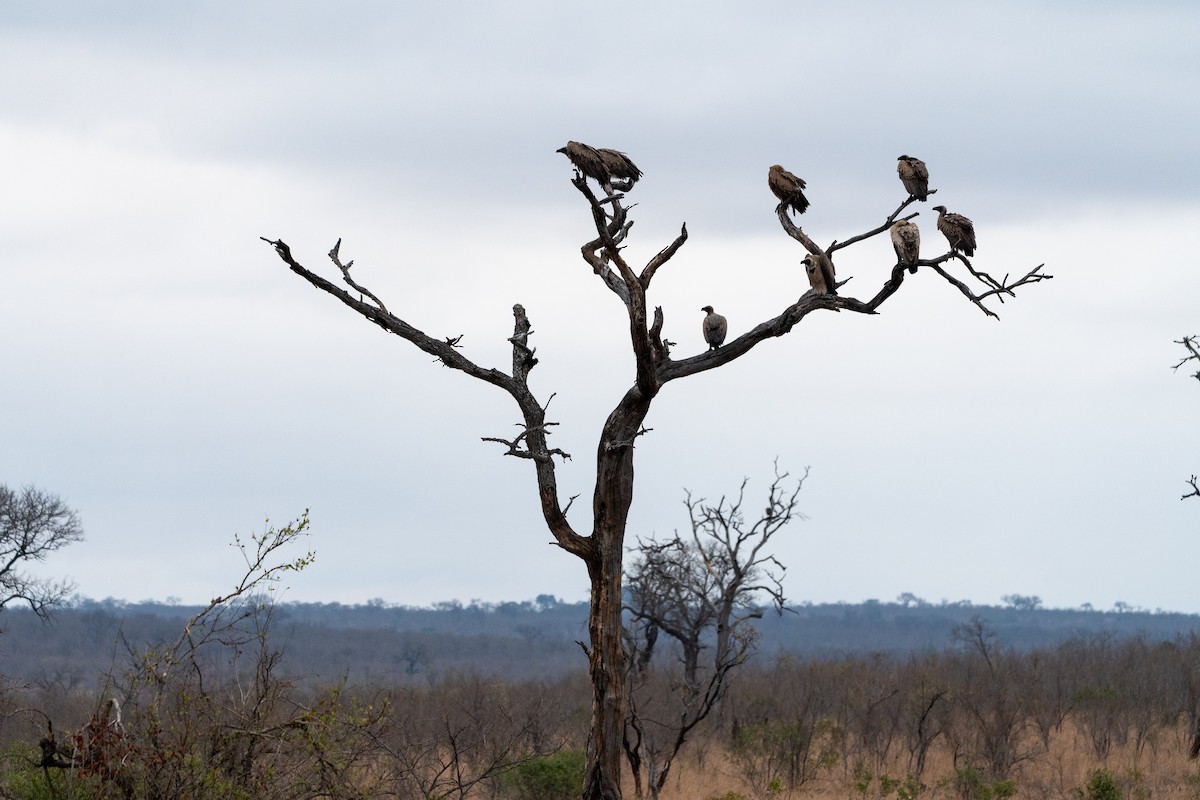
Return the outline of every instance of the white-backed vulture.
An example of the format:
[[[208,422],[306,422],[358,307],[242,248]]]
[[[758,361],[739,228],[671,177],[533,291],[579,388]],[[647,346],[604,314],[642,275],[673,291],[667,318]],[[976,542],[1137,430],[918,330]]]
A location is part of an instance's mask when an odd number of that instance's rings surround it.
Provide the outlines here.
[[[570,140],[564,147],[560,148],[555,152],[563,153],[584,176],[591,178],[604,186],[608,185],[610,178],[609,171],[604,158],[596,149],[582,143]]]
[[[809,202],[802,191],[806,186],[805,181],[786,170],[781,165],[774,165],[769,168],[768,179],[769,188],[780,201],[780,207],[788,207],[796,213],[803,214],[809,206]]]
[[[833,262],[825,253],[816,256],[810,255],[805,257],[801,262],[805,267],[810,286],[816,294],[836,294],[836,280]]]
[[[976,245],[975,233],[972,221],[963,215],[947,211],[945,207],[940,205],[933,208],[939,212],[937,226],[949,242],[952,251],[960,251],[967,256],[973,256]]]
[[[596,151],[600,156],[607,171],[609,183],[614,185],[622,191],[628,191],[643,174],[626,154],[612,149],[602,148],[597,148]],[[620,184],[615,183],[619,180]]]
[[[891,227],[890,232],[891,239],[900,264],[908,266],[910,273],[916,273],[917,269],[916,263],[919,259],[920,237],[919,230],[916,225],[907,220],[897,220]]]
[[[898,159],[897,171],[902,182],[909,195],[923,202],[927,200],[928,194],[928,182],[929,176],[925,163],[919,159],[906,155],[901,155]]]
[[[725,340],[727,332],[727,321],[725,317],[715,313],[712,306],[705,306],[701,310],[707,312],[702,324],[702,332],[710,350],[718,349]]]

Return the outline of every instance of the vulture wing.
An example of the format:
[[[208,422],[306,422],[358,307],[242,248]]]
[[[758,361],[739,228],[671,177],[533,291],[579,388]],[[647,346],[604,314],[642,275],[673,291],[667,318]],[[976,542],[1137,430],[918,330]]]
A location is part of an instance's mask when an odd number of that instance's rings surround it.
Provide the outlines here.
[[[925,163],[919,159],[908,156],[902,156],[898,161],[897,170],[903,185],[910,195],[921,201],[926,201],[928,196],[928,173]]]
[[[787,205],[793,212],[803,214],[808,207],[809,203],[802,191],[806,186],[805,181],[786,170],[781,165],[774,165],[769,169],[768,178],[768,185],[772,192],[780,201],[781,205]]]
[[[611,177],[629,181],[631,185],[639,179],[643,174],[626,154],[612,149],[600,148],[596,150],[608,172]]]

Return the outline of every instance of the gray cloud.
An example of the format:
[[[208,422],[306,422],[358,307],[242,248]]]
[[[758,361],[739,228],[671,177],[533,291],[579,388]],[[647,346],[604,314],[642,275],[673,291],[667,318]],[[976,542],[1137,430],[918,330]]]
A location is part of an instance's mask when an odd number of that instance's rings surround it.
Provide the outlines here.
[[[778,230],[764,170],[779,161],[808,179],[814,204],[803,224],[822,243],[878,224],[901,201],[894,156],[910,151],[929,162],[939,199],[975,218],[982,268],[1015,273],[1046,260],[1057,279],[1004,305],[995,324],[931,276],[917,275],[877,318],[822,314],[728,368],[665,389],[640,448],[635,532],[665,532],[683,524],[681,487],[716,495],[749,475],[762,485],[776,456],[791,470],[814,466],[804,505],[812,517],[788,541],[794,596],[826,600],[918,594],[990,601],[1015,590],[1062,604],[1125,602],[1194,610],[1184,558],[1166,559],[1167,545],[1188,549],[1195,512],[1175,500],[1195,465],[1194,387],[1169,371],[1173,339],[1191,331],[1199,280],[1179,234],[1196,226],[1196,11],[1191,5],[1029,4],[990,8],[917,4],[913,30],[898,31],[890,5],[863,3],[831,9],[686,3],[620,6],[625,25],[602,27],[587,8],[543,2],[511,5],[253,4],[10,6],[0,38],[0,143],[11,158],[0,201],[7,224],[0,330],[13,380],[0,398],[3,481],[40,483],[81,508],[90,538],[54,562],[92,595],[205,598],[238,568],[225,546],[233,534],[313,508],[318,565],[292,583],[297,599],[513,599],[544,592],[582,598],[583,570],[547,542],[527,469],[478,438],[504,434],[517,419],[507,397],[443,369],[301,284],[257,237],[282,237],[314,268],[339,236],[361,279],[430,334],[458,335],[479,362],[504,367],[511,304],[528,306],[542,360],[533,382],[563,423],[554,436],[575,458],[561,468],[564,492],[583,494],[571,515],[584,525],[597,427],[631,377],[620,307],[577,257],[590,223],[556,148],[571,137],[627,150],[642,167],[630,256],[646,260],[687,222],[692,237],[654,289],[680,353],[699,350],[700,305],[717,304],[735,333],[778,312],[803,289],[796,246]],[[870,293],[892,262],[883,240],[838,258],[851,292]],[[926,244],[940,243],[926,207],[920,209]]]

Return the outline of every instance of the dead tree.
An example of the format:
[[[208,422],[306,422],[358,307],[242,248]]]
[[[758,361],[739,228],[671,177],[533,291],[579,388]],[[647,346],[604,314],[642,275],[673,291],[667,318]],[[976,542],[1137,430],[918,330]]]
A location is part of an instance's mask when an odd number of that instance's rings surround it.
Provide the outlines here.
[[[782,574],[785,568],[767,549],[773,536],[795,518],[804,518],[797,509],[799,493],[808,474],[808,468],[791,489],[777,467],[764,510],[752,523],[744,514],[746,479],[733,499],[722,498],[714,505],[686,494],[691,531],[687,539],[677,535],[669,541],[639,541],[635,563],[629,568],[627,610],[630,615],[630,700],[624,745],[638,796],[642,796],[642,767],[651,799],[658,797],[669,776],[673,762],[694,729],[717,709],[728,687],[729,674],[751,656],[757,635],[751,621],[762,617],[761,599],[769,602],[781,613],[783,606]],[[653,656],[662,632],[678,649],[678,666],[655,666]],[[710,649],[712,661],[701,660],[704,649]]]
[[[350,275],[353,262],[340,261],[340,239],[329,254],[350,292],[303,266],[283,240],[264,238],[293,272],[381,328],[402,338],[447,366],[498,388],[513,397],[522,415],[521,430],[515,438],[487,437],[505,447],[504,453],[533,462],[544,519],[557,545],[585,562],[591,586],[588,657],[593,693],[585,798],[619,798],[625,706],[625,660],[622,643],[621,592],[625,529],[634,491],[634,446],[655,397],[667,383],[714,369],[740,358],[766,340],[785,335],[810,314],[819,311],[845,311],[873,315],[905,282],[903,265],[880,265],[887,275],[881,287],[866,300],[840,294],[806,291],[795,300],[784,300],[781,312],[719,347],[680,359],[672,358],[662,334],[665,312],[658,306],[650,317],[648,297],[652,279],[687,241],[686,224],[675,239],[649,259],[639,271],[626,259],[624,246],[632,224],[622,194],[602,185],[604,198],[599,200],[584,174],[577,171],[572,182],[589,209],[597,236],[581,246],[582,259],[625,307],[636,378],[603,424],[598,439],[590,531],[579,531],[568,520],[556,481],[554,457],[569,458],[568,454],[548,444],[547,404],[538,401],[528,384],[529,373],[538,361],[530,344],[531,326],[523,305],[513,306],[512,373],[480,366],[460,352],[460,337],[436,337],[414,328]],[[993,299],[1002,302],[1018,288],[1050,278],[1039,265],[1013,281],[976,270],[962,253],[949,252],[932,259],[921,259],[914,264],[941,277],[988,316],[996,316],[985,304]],[[812,259],[831,261],[839,250],[885,232],[915,198],[908,197],[881,224],[865,232],[822,249],[788,219],[785,208],[776,212],[785,231],[803,245]],[[960,279],[949,272],[958,265],[967,273]]]
[[[25,602],[37,615],[44,618],[50,615],[54,607],[65,601],[73,589],[71,581],[34,576],[22,570],[30,564],[45,560],[49,554],[83,539],[83,529],[77,513],[56,496],[31,486],[15,491],[0,483],[0,610],[11,601]]]

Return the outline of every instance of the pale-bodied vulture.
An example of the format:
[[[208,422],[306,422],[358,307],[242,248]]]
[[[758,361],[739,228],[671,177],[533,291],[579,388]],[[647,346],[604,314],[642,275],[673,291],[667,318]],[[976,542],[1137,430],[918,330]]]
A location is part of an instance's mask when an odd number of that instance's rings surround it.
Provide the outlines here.
[[[950,244],[952,251],[960,251],[967,256],[973,256],[976,245],[975,234],[972,221],[963,215],[947,211],[945,207],[940,205],[933,208],[939,212],[937,223],[938,230],[942,232]]]
[[[816,256],[808,255],[800,262],[804,264],[809,282],[812,289],[816,294],[836,294],[836,282],[834,266],[831,259],[823,253]]]
[[[727,332],[727,321],[725,317],[715,313],[712,306],[705,306],[701,310],[707,312],[702,324],[702,332],[710,350],[718,349],[725,340]]]
[[[806,186],[805,181],[786,170],[781,165],[774,165],[769,168],[768,179],[769,188],[780,201],[780,207],[788,207],[796,213],[803,214],[809,206],[809,202],[802,191]]]
[[[897,171],[902,182],[909,195],[923,202],[926,201],[929,193],[928,186],[929,175],[925,163],[919,159],[907,155],[903,155],[898,158]]]
[[[917,269],[916,263],[919,258],[920,238],[919,230],[916,225],[907,220],[897,220],[891,227],[890,232],[891,239],[900,264],[908,266],[910,273],[916,273]]]

